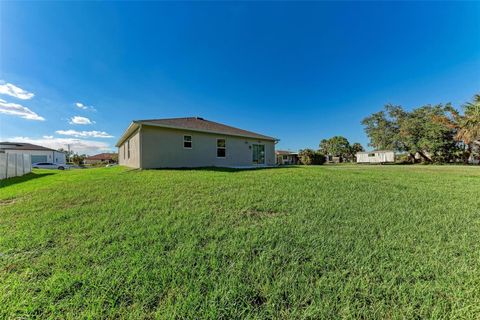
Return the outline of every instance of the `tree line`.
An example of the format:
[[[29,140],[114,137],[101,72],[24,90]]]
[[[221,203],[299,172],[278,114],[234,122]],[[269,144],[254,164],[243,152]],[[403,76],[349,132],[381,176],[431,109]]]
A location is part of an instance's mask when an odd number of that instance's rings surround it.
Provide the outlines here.
[[[451,103],[421,106],[410,111],[405,110],[402,106],[387,104],[384,109],[365,118],[361,122],[370,141],[369,145],[377,150],[392,150],[405,157],[409,162],[442,163],[460,162],[467,163],[472,159],[480,159],[480,94],[476,94],[472,100],[464,104],[461,112],[453,107]],[[299,151],[299,159],[302,164],[322,164],[335,157],[338,162],[354,162],[356,153],[365,150],[359,142],[351,144],[344,136],[336,136],[320,141],[318,150],[310,149],[303,149]]]
[[[459,111],[450,104],[426,105],[407,111],[401,106],[389,104],[385,105],[384,109],[367,117],[362,121],[371,146],[377,149],[386,149],[406,154],[409,161],[414,162],[419,161],[429,163],[467,162],[471,159],[479,159],[480,139],[480,94],[476,94],[472,100],[462,106],[463,112]]]
[[[328,139],[321,139],[318,150],[308,149],[303,149],[299,151],[299,159],[302,164],[310,165],[313,164],[322,164],[331,158],[336,157],[338,162],[351,162],[355,160],[356,153],[364,150],[363,146],[358,142],[351,144],[348,139],[342,136],[335,136]]]

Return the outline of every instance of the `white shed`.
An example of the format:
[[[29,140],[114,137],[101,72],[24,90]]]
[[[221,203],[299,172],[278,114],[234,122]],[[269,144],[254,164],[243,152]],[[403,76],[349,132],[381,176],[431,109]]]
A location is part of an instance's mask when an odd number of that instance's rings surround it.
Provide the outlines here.
[[[377,151],[363,152],[358,152],[356,155],[356,159],[357,163],[394,163],[395,161],[395,155],[394,151],[388,150],[375,150]]]

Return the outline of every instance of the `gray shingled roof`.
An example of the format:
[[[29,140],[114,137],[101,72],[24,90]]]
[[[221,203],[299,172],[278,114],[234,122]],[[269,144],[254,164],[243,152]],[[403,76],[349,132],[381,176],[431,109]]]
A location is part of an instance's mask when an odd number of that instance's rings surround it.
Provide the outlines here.
[[[0,149],[19,150],[41,150],[56,151],[56,150],[41,146],[28,143],[12,142],[0,142]]]
[[[94,155],[84,158],[87,160],[113,160],[113,156],[117,154],[115,153],[102,153]]]
[[[187,117],[185,118],[155,119],[140,120],[136,121],[145,125],[154,125],[184,129],[196,131],[200,131],[218,133],[228,135],[242,136],[261,139],[268,140],[278,140],[272,137],[241,129],[219,123],[211,121],[198,117]]]

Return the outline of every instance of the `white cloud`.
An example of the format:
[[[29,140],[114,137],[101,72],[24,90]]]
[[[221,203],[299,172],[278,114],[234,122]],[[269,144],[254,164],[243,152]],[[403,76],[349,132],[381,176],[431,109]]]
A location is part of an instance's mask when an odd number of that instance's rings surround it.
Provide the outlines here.
[[[34,94],[18,87],[10,83],[6,83],[2,80],[1,82],[0,80],[0,94],[3,94],[11,96],[19,99],[26,100],[30,99],[34,97]]]
[[[87,125],[95,123],[95,122],[90,120],[89,118],[79,116],[75,116],[71,118],[69,122],[71,124],[76,124]]]
[[[23,106],[19,104],[6,102],[5,100],[1,99],[0,100],[0,113],[12,115],[22,117],[20,118],[31,120],[44,121],[45,119],[34,112],[28,108]]]
[[[112,138],[113,136],[103,131],[86,131],[66,130],[57,130],[56,133],[62,135],[72,136],[77,137],[84,137],[103,138]]]
[[[78,102],[75,104],[78,108],[86,110],[84,109],[88,109],[89,108],[82,103]]]
[[[77,107],[83,110],[87,110],[96,111],[96,109],[92,106],[88,106],[80,102],[76,102],[75,105]]]
[[[30,143],[47,147],[54,149],[60,149],[58,148],[68,149],[68,145],[70,145],[70,149],[77,153],[82,154],[94,154],[114,150],[108,143],[89,140],[70,138],[40,138],[18,137],[13,137],[8,139],[4,139],[7,141],[16,142],[21,142]]]
[[[48,139],[52,139],[55,137],[51,136],[44,135],[43,138]]]

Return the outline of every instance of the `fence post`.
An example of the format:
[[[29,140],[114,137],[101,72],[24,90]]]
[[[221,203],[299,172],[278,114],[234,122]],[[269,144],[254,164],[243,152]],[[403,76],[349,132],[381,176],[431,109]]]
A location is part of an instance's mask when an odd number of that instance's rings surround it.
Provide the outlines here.
[[[5,178],[8,178],[8,164],[9,154],[7,153],[5,153],[6,157],[6,165],[5,174]]]
[[[21,157],[21,161],[22,175],[25,175],[24,160],[24,154],[22,154]]]

